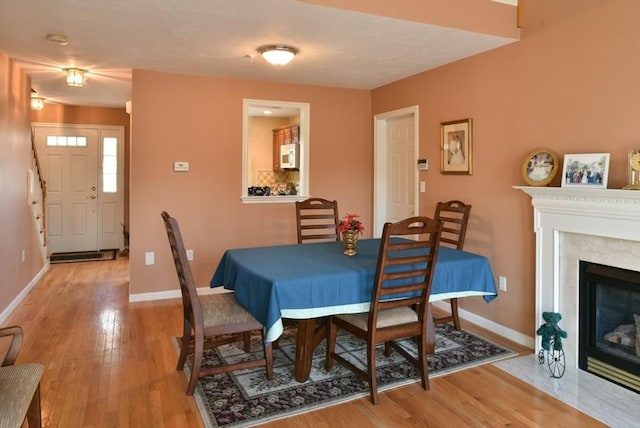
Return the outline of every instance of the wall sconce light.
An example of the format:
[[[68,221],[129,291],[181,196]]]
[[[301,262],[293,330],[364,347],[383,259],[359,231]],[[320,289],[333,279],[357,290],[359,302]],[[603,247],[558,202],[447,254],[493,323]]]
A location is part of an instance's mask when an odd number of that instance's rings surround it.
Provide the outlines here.
[[[70,68],[65,70],[67,74],[66,81],[68,86],[80,87],[84,86],[86,82],[85,78],[85,74],[86,70],[74,68]]]
[[[290,46],[278,44],[279,45],[268,45],[257,48],[257,52],[263,56],[268,63],[275,65],[284,65],[290,62],[295,56],[299,51],[295,48]]]
[[[38,94],[33,90],[32,89],[31,96],[31,108],[35,110],[42,110],[44,106],[44,104],[45,98],[43,97],[38,96]]]

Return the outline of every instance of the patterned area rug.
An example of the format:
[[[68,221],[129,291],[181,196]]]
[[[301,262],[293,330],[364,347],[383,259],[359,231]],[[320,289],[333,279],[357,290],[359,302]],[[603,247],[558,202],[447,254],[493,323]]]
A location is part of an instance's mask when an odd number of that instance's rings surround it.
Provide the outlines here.
[[[332,371],[328,373],[325,369],[325,352],[324,341],[319,345],[314,354],[312,370],[308,381],[299,384],[294,378],[295,330],[288,327],[280,338],[278,349],[274,351],[274,378],[271,382],[266,379],[264,367],[201,378],[194,394],[206,427],[228,427],[249,426],[366,396],[368,396],[368,384],[336,362]],[[430,378],[495,361],[515,355],[512,351],[466,331],[457,331],[449,325],[437,325],[436,352],[428,357]],[[379,392],[419,381],[419,375],[415,368],[395,351],[387,358],[380,347],[377,356]],[[335,348],[361,367],[366,366],[366,350],[364,342],[341,330]],[[241,350],[241,343],[233,343],[204,351],[204,366],[216,365],[220,362],[251,358]],[[252,352],[261,354],[260,337],[252,338]],[[410,339],[402,342],[403,346],[416,354],[416,346]],[[185,375],[190,376],[191,360],[188,357]],[[175,338],[174,344],[178,353],[180,338]]]

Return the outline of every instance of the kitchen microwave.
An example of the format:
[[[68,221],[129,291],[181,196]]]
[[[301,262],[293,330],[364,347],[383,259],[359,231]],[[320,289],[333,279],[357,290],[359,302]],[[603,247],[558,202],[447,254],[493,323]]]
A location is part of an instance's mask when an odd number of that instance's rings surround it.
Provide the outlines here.
[[[285,144],[280,146],[280,168],[285,169],[299,169],[299,144]]]

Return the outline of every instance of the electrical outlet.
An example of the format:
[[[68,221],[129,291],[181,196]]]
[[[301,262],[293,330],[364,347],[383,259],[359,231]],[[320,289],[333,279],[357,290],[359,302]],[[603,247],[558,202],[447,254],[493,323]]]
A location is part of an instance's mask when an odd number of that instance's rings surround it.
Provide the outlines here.
[[[193,261],[194,254],[193,250],[186,250],[186,254],[188,261]]]
[[[499,290],[502,291],[506,292],[507,290],[507,278],[503,276],[500,276],[499,279]]]

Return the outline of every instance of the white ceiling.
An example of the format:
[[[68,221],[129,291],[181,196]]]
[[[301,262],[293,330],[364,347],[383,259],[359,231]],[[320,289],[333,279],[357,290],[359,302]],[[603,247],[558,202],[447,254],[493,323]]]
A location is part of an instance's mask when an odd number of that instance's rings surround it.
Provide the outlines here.
[[[0,49],[16,62],[31,76],[33,89],[49,101],[74,105],[121,107],[131,98],[131,69],[137,69],[364,89],[371,89],[456,60],[511,43],[514,39],[365,14],[289,0],[0,0]],[[258,46],[277,43],[290,44],[301,51],[288,66],[278,67],[267,64],[255,51]],[[66,87],[63,69],[71,67],[85,68],[90,72],[85,88]],[[54,45],[44,40],[48,33],[62,34],[70,38],[67,46]]]

